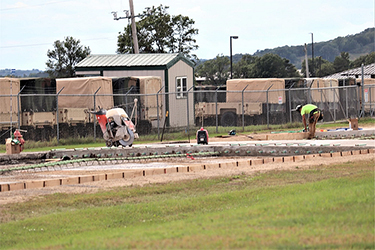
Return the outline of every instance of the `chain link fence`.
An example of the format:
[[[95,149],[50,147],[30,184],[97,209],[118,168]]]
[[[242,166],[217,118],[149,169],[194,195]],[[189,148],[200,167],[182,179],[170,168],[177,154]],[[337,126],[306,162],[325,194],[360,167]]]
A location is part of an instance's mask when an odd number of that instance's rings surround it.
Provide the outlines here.
[[[102,138],[102,132],[94,116],[89,112],[100,108],[109,109],[115,107],[123,108],[132,119],[140,136],[147,134],[153,134],[159,139],[166,133],[173,131],[179,131],[186,132],[194,138],[197,127],[205,127],[209,126],[237,128],[252,125],[265,125],[301,122],[301,115],[296,112],[292,111],[297,105],[311,103],[319,107],[324,115],[323,122],[334,122],[356,117],[374,117],[375,105],[375,85],[364,85],[364,88],[356,85],[343,86],[312,88],[298,88],[280,89],[252,90],[227,91],[223,86],[209,89],[193,88],[178,92],[163,93],[163,87],[154,93],[144,94],[139,94],[137,90],[130,88],[119,93],[108,95],[98,94],[98,91],[93,94],[65,94],[60,90],[53,93],[49,90],[36,89],[25,92],[21,90],[10,95],[0,95],[0,103],[3,107],[0,113],[1,140],[9,139],[11,129],[17,128],[28,132],[24,134],[25,139],[32,140],[49,140],[53,138],[86,137]]]

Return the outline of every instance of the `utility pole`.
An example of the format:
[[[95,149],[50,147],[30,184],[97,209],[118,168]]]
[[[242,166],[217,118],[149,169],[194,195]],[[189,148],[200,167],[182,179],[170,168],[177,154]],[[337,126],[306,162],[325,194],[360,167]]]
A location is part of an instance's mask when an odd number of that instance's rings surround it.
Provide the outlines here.
[[[139,47],[138,43],[136,26],[135,19],[137,17],[142,17],[151,15],[152,11],[151,8],[147,7],[146,8],[146,13],[137,15],[134,15],[134,11],[133,0],[129,0],[130,10],[130,16],[128,10],[124,10],[124,11],[126,15],[125,17],[119,17],[117,16],[117,12],[113,11],[112,13],[114,17],[114,20],[126,19],[131,20],[131,26],[132,32],[131,30],[132,35],[133,45],[133,50],[134,54],[139,54]]]
[[[306,72],[306,78],[309,78],[310,77],[309,72],[308,60],[307,53],[307,46],[305,42],[304,48],[305,54],[305,58]]]
[[[232,66],[232,39],[238,39],[238,36],[230,36],[230,79],[234,78],[233,77]]]
[[[131,19],[132,36],[133,40],[134,48],[134,54],[139,54],[139,48],[138,44],[137,33],[135,21],[134,9],[133,4],[133,0],[129,0],[130,11]]]
[[[311,71],[311,75],[312,77],[315,76],[314,67],[315,66],[314,63],[314,44],[313,37],[313,33],[311,33],[312,45],[312,62]]]

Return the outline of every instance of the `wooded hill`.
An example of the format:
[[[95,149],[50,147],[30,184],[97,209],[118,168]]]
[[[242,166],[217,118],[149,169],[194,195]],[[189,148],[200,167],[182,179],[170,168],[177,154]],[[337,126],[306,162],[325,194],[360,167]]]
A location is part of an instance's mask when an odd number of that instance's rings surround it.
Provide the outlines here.
[[[348,52],[351,60],[353,60],[359,57],[370,53],[374,51],[374,38],[375,28],[369,28],[359,33],[354,35],[350,35],[343,37],[338,37],[332,40],[324,42],[314,42],[314,57],[316,58],[320,56],[324,59],[333,62],[336,57],[340,56],[341,52]],[[275,49],[267,49],[258,51],[252,55],[260,57],[268,53],[276,54],[283,58],[287,59],[298,68],[301,68],[301,63],[303,62],[305,54],[304,49],[304,45],[294,46],[286,46],[274,48]],[[311,58],[311,42],[307,46],[308,53],[308,57]],[[233,57],[233,62],[238,61],[235,59],[241,60],[239,59],[243,56],[238,54]]]

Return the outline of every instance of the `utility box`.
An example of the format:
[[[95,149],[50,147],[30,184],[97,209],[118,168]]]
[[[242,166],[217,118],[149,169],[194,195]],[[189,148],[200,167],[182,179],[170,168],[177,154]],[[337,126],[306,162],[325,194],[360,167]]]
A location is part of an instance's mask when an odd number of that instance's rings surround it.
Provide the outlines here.
[[[13,143],[11,138],[7,138],[9,139],[6,139],[6,154],[19,154],[21,151],[21,146],[18,144]]]
[[[353,130],[358,130],[358,118],[352,118],[350,119],[349,120],[349,128],[351,128]]]

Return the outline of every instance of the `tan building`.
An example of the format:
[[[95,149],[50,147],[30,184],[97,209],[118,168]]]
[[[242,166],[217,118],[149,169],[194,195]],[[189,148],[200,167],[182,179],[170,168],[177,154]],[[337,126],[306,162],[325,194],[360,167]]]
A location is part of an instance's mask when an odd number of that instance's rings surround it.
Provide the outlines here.
[[[164,106],[163,104],[164,115],[167,111],[170,113],[166,124],[172,127],[181,127],[194,124],[194,111],[193,94],[187,95],[187,91],[194,85],[194,63],[179,53],[166,54],[125,54],[103,55],[91,55],[86,58],[77,64],[75,69],[77,75],[86,76],[121,77],[138,76],[152,76],[161,77],[163,87],[159,94],[168,94],[163,96]]]

